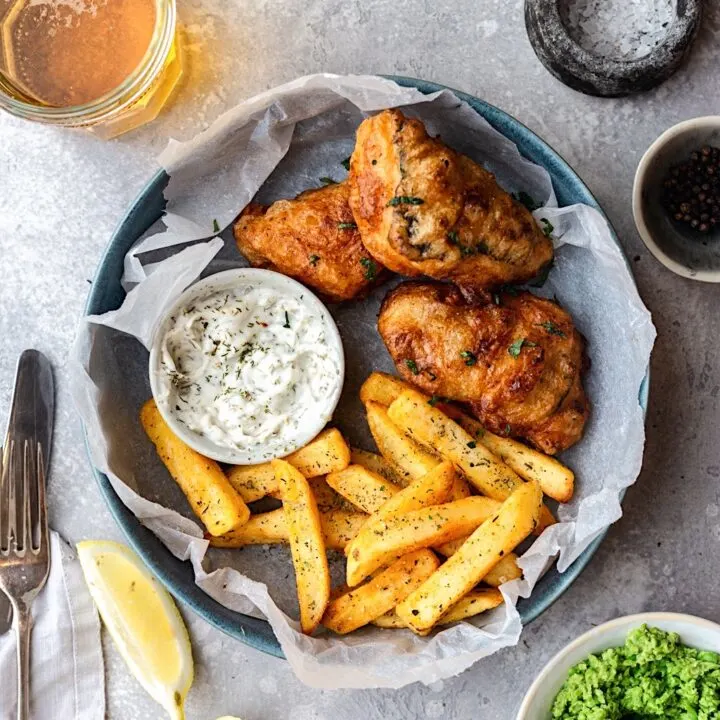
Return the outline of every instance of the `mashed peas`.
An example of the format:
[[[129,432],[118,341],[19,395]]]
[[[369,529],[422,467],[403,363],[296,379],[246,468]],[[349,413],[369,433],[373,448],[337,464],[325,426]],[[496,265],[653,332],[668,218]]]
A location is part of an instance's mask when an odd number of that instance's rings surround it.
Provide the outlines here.
[[[660,718],[671,720],[720,720],[720,654],[692,649],[681,644],[679,635],[643,625],[629,634],[624,646],[607,650],[598,655],[592,655],[571,669],[567,680],[554,701],[551,717],[555,720],[646,720]]]

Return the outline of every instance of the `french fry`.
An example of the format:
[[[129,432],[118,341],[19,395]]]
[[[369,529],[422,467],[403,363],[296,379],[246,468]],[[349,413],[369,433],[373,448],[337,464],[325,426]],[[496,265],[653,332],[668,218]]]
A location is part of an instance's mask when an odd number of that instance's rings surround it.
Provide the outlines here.
[[[328,485],[326,477],[321,476],[314,478],[307,479],[316,501],[318,508],[322,513],[337,510],[356,511],[355,507]]]
[[[379,519],[405,513],[427,507],[441,504],[450,499],[450,494],[453,488],[456,474],[452,463],[445,461],[421,478],[415,481],[392,496],[379,507],[376,512],[369,517],[367,523],[369,527]],[[352,542],[345,548],[348,555],[352,550]]]
[[[445,557],[449,557],[453,555],[461,547],[464,542],[468,539],[469,535],[454,540],[449,542],[444,543],[435,547],[436,550]]]
[[[404,473],[398,472],[396,468],[381,455],[376,453],[356,448],[351,448],[351,464],[361,465],[364,468],[382,476],[394,484],[399,485],[403,485],[407,483],[407,479],[403,477]]]
[[[423,476],[395,494],[381,506],[369,520],[370,524],[377,519],[384,518],[444,503],[450,498],[456,476],[456,472],[452,463],[446,461],[441,463]]]
[[[239,548],[249,545],[274,544],[287,544],[289,540],[288,528],[284,508],[253,515],[246,524],[221,536],[208,538],[212,547],[223,548]],[[320,513],[320,520],[326,547],[333,550],[342,551],[366,522],[368,516],[363,513],[343,510],[332,510]]]
[[[574,490],[574,473],[556,459],[546,455],[514,439],[496,435],[483,428],[480,422],[459,410],[453,408],[448,410],[449,415],[472,436],[493,453],[525,480],[534,480],[539,483],[544,493],[558,502],[565,503],[571,501]]]
[[[334,427],[323,431],[304,447],[283,459],[292,465],[308,478],[312,478],[343,469],[348,466],[350,459],[350,450],[340,432]],[[256,501],[268,495],[278,495],[279,489],[274,470],[270,462],[255,465],[235,466],[229,469],[227,475],[229,481],[247,503]]]
[[[377,519],[405,513],[423,508],[441,504],[447,501],[455,499],[452,494],[456,486],[457,475],[451,462],[445,461],[437,466],[423,477],[415,481],[395,494],[380,507],[368,520],[368,529]],[[345,550],[346,554],[350,554],[352,550],[352,543],[348,543]]]
[[[515,553],[509,552],[482,578],[482,582],[493,587],[498,587],[503,584],[522,577],[522,571],[517,562],[518,558]]]
[[[407,625],[400,618],[396,613],[394,609],[393,609],[374,619],[371,623],[376,626],[387,629],[407,629]]]
[[[394,607],[422,584],[439,567],[439,561],[431,551],[422,549],[400,558],[365,584],[332,600],[329,604],[321,623],[329,629],[339,634],[345,634],[365,625]]]
[[[321,524],[327,548],[342,552],[350,541],[354,538],[367,521],[367,515],[356,511],[335,510],[324,513],[321,513]]]
[[[453,405],[442,405],[443,411],[520,476],[526,480],[535,480],[539,482],[544,493],[559,502],[568,502],[572,498],[574,487],[574,473],[556,459],[532,448],[517,440],[494,434],[484,428],[476,419],[471,417]],[[398,377],[379,372],[373,372],[361,387],[360,396],[363,403],[376,402],[388,407],[407,389],[414,389],[412,385]],[[463,495],[455,494],[454,499],[459,499]],[[458,476],[458,486],[462,481],[462,477]],[[545,519],[547,525],[550,518],[546,515]]]
[[[468,483],[462,475],[458,472],[456,472],[449,500],[456,500],[471,496],[472,495],[472,491]]]
[[[503,556],[500,560],[487,574],[481,581],[493,587],[498,587],[505,583],[522,577],[522,571],[517,562],[518,558],[515,553],[511,552]],[[455,554],[468,538],[464,537],[441,545],[433,548],[446,557],[449,557]]]
[[[403,392],[388,409],[388,417],[403,431],[416,438],[419,442],[436,448],[439,453],[451,460],[460,468],[471,483],[482,493],[497,500],[505,500],[513,489],[522,482],[518,476],[444,413],[439,409],[430,405],[428,397],[417,391],[411,389]]]
[[[404,390],[413,387],[397,376],[381,372],[373,372],[366,380],[363,384],[360,390],[360,398],[364,405],[370,402],[375,402],[388,407]]]
[[[203,523],[210,534],[214,536],[221,535],[244,524],[250,518],[250,511],[240,495],[234,489],[216,462],[199,454],[175,436],[160,414],[154,401],[150,399],[143,406],[140,413],[140,421],[146,433],[155,446],[159,456],[173,478],[185,495],[194,513]]]
[[[466,535],[472,532],[487,519],[499,510],[501,503],[487,497],[476,496],[465,499],[382,518],[364,526],[353,541],[348,556],[346,574],[347,585],[354,587],[377,569],[392,562],[394,558],[417,549],[431,547]]]
[[[367,450],[359,450],[353,447],[350,451],[350,459],[353,464],[357,465],[361,465],[367,470],[371,470],[387,479],[392,483],[399,485],[407,484],[407,476],[402,471],[398,472],[382,455],[378,455]],[[456,472],[452,491],[448,500],[460,500],[465,497],[472,495],[472,490],[463,476]],[[404,474],[405,478],[401,478]]]
[[[462,599],[448,610],[438,621],[437,625],[446,625],[472,617],[502,604],[503,600],[502,594],[494,588],[482,588],[471,591]],[[397,610],[393,609],[374,619],[372,624],[382,628],[408,628],[406,624],[397,614]],[[427,634],[426,630],[419,634]]]
[[[285,458],[284,460],[294,466],[302,474],[306,477],[315,477],[344,469],[350,462],[350,449],[339,430],[335,428],[330,428],[323,431],[312,441]]]
[[[391,420],[385,407],[377,402],[369,401],[366,406],[368,425],[379,450],[388,461],[402,472],[406,483],[423,476],[437,465],[441,461],[423,449]]]
[[[272,464],[275,471],[280,489],[287,525],[293,563],[295,570],[301,627],[304,633],[311,634],[319,624],[328,604],[330,595],[330,578],[320,517],[311,489],[305,477],[291,464],[282,460],[273,460]]]
[[[536,481],[519,485],[494,515],[480,525],[454,555],[447,560],[425,583],[397,606],[396,611],[400,618],[413,630],[421,633],[431,629],[450,608],[461,599],[488,573],[501,557],[515,549],[533,530],[538,523],[542,504],[542,492]]]
[[[431,406],[428,397],[413,389],[404,391],[392,404],[387,411],[388,417],[401,429],[425,444],[436,448],[439,453],[456,464],[476,489],[488,496],[498,500],[504,500],[523,482],[518,475],[438,408]],[[543,508],[539,531],[556,521],[548,509]]]
[[[487,588],[483,589],[476,589],[469,592],[440,617],[438,624],[444,625],[456,622],[472,617],[485,611],[496,607],[503,603],[503,597],[500,591],[494,588]]]
[[[234,466],[228,469],[227,476],[230,483],[241,496],[246,503],[256,502],[266,496],[278,491],[275,473],[269,462],[256,465],[240,466]]]
[[[412,385],[398,377],[380,372],[375,372],[370,375],[361,388],[360,396],[363,403],[376,402],[388,408],[406,389],[413,389]],[[466,480],[458,473],[455,482],[455,486],[451,498],[455,500],[470,496],[472,493]],[[465,415],[458,410],[458,414]],[[370,469],[376,470],[372,466]]]
[[[374,513],[395,494],[400,491],[400,487],[391,483],[381,476],[359,465],[351,465],[343,470],[328,474],[326,478],[327,484],[350,503],[364,512],[369,513]]]
[[[284,509],[280,508],[269,512],[253,514],[247,523],[242,526],[220,536],[208,538],[211,546],[219,548],[239,548],[249,545],[280,544],[289,542],[288,530]]]

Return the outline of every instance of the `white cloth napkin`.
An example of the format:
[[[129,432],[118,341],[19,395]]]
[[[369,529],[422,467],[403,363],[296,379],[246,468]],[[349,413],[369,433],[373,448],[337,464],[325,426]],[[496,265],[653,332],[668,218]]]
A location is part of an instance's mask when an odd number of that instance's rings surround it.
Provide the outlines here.
[[[31,720],[102,720],[105,716],[105,682],[99,618],[85,583],[80,565],[72,549],[53,531],[51,537],[51,568],[47,583],[32,605],[33,624],[31,646]],[[16,642],[15,633],[12,629],[0,637],[0,720],[15,720],[17,705]]]

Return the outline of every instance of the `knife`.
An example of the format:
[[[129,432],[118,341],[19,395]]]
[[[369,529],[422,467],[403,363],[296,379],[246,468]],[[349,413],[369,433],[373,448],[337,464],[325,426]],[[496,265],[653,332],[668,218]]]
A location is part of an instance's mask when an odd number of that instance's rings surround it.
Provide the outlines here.
[[[32,428],[35,436],[42,447],[48,451],[43,453],[44,469],[44,477],[48,479],[54,416],[54,385],[51,364],[40,351],[30,349],[23,352],[18,362],[9,418],[3,447],[9,447],[13,438],[27,436],[28,428]],[[0,590],[0,636],[12,626],[12,613],[10,604],[5,595]]]

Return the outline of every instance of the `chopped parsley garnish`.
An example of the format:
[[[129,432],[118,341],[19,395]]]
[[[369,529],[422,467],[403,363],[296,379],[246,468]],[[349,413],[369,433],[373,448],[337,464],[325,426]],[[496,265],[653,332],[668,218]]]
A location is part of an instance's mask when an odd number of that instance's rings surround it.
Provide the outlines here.
[[[547,321],[545,322],[537,324],[544,328],[549,334],[558,336],[564,338],[566,337],[566,334],[561,330],[551,321]]]
[[[524,338],[519,339],[514,341],[508,348],[508,352],[512,357],[517,358],[520,356],[521,351],[523,347],[535,347],[538,345],[536,343],[529,341]]]
[[[319,178],[320,182],[324,185],[328,185],[337,184],[337,181],[332,178],[327,176],[324,176]]]
[[[338,223],[338,229],[343,230],[348,230],[357,229],[357,224],[353,222],[342,222]]]
[[[415,205],[420,205],[424,204],[424,200],[418,197],[410,196],[396,196],[390,200],[387,204],[387,206],[397,206],[402,204]]]
[[[290,325],[289,316],[287,311],[286,310],[284,314],[285,316],[285,322],[283,326],[284,328],[289,329],[290,329],[291,326]]]
[[[504,435],[506,436],[510,436],[511,432],[511,428],[510,424],[506,424],[506,426],[504,430]]]
[[[449,398],[437,395],[433,395],[428,401],[428,406],[435,407],[439,403],[444,403],[449,401]]]
[[[465,365],[472,366],[476,364],[477,360],[477,356],[471,351],[465,350],[460,353],[461,358],[465,361]]]
[[[320,259],[320,256],[316,254],[311,254],[309,257],[309,262],[313,267],[317,265]]]
[[[406,359],[404,362],[407,367],[412,373],[414,375],[418,375],[419,371],[418,367],[415,361],[411,359]]]
[[[489,248],[487,244],[483,242],[478,242],[473,245],[467,245],[460,242],[458,233],[455,231],[449,231],[446,236],[449,243],[459,248],[462,257],[468,257],[477,254],[489,254]]]
[[[246,359],[248,355],[252,353],[254,349],[254,345],[251,343],[247,343],[243,348],[239,356],[239,362],[242,362]]]
[[[217,233],[220,232],[220,227],[218,223],[217,219],[213,219],[213,232]]]
[[[541,207],[541,204],[539,203],[526,192],[521,190],[518,194],[513,194],[513,196],[516,200],[522,204],[531,212]]]
[[[467,443],[467,447],[471,449],[475,449],[477,446],[477,445],[475,441],[471,441]]]
[[[373,260],[369,258],[364,257],[360,259],[360,263],[364,269],[364,276],[366,280],[371,281],[375,279],[377,275],[377,265]]]
[[[545,218],[541,218],[540,221],[542,224],[542,229],[544,234],[549,238],[554,230],[554,227],[550,221]]]
[[[463,254],[481,254],[490,255],[490,250],[488,245],[484,242],[480,241],[473,246],[468,246],[467,249],[463,248]]]
[[[344,159],[341,163],[341,165],[346,169],[344,170],[349,170],[350,168],[351,156],[348,156],[348,157]]]
[[[500,293],[505,293],[511,296],[516,297],[520,294],[520,290],[516,287],[512,285],[504,285],[499,288],[499,292],[495,292],[493,295],[493,300],[496,305],[500,306],[502,303],[502,298]]]

